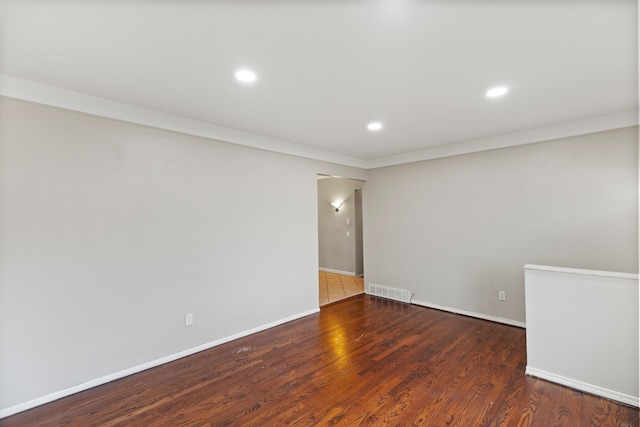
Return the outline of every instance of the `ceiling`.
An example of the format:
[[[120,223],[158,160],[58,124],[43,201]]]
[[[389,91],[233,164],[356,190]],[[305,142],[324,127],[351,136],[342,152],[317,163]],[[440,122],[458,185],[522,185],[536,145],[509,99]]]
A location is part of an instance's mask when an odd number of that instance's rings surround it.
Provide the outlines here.
[[[245,137],[273,141],[311,152],[328,152],[367,163],[431,149],[636,110],[638,106],[638,12],[636,0],[439,1],[435,0],[157,0],[68,1],[0,0],[0,75],[125,104],[242,132]],[[258,80],[250,84],[239,83],[233,76],[240,67],[255,71]],[[509,92],[500,99],[488,99],[484,92],[497,85],[508,86]],[[376,120],[385,126],[378,132],[367,131],[367,123]]]

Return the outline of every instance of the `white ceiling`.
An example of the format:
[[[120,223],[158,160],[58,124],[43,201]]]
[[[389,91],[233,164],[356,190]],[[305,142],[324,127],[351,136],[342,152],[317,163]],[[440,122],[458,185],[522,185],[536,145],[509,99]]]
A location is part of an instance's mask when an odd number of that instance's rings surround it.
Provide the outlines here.
[[[638,12],[636,0],[439,1],[433,0],[196,0],[66,1],[0,0],[0,71],[2,75],[242,131],[256,136],[371,162],[391,156],[410,156],[412,152],[636,110],[638,106]],[[259,75],[251,86],[235,81],[234,74],[238,68],[250,68]],[[511,91],[502,99],[487,99],[484,92],[496,85],[507,85]],[[384,130],[371,134],[365,126],[374,119],[383,122]]]

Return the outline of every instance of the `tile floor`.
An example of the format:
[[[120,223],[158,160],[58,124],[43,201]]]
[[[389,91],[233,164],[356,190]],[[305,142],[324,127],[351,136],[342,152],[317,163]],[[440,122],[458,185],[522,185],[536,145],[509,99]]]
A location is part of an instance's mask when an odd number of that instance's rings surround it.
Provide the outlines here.
[[[319,304],[322,305],[337,301],[364,292],[364,277],[359,277],[349,276],[321,271],[319,271],[319,291],[320,299]]]

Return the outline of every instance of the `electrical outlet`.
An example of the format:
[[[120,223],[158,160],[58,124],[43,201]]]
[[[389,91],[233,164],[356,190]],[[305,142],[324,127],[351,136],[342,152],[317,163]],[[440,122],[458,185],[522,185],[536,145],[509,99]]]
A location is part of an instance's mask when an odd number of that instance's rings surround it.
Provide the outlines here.
[[[501,301],[506,301],[506,295],[505,291],[498,291],[498,299]]]
[[[185,315],[185,326],[191,326],[193,323],[193,314],[190,313]]]

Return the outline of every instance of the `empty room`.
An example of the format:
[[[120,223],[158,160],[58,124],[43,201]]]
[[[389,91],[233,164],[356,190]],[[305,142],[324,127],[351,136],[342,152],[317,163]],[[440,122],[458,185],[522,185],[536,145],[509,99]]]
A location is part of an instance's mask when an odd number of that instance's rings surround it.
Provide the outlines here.
[[[0,0],[0,426],[315,426],[596,426],[639,427],[638,258],[638,2],[629,0],[557,1],[322,0],[158,1]],[[358,284],[358,291],[332,299],[326,274],[339,274]]]

